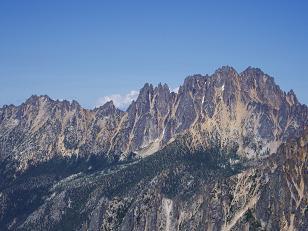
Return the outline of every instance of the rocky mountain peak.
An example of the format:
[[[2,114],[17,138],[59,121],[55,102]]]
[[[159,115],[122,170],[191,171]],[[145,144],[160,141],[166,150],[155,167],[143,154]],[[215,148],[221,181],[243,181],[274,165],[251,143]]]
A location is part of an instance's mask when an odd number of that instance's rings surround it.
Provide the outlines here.
[[[264,73],[261,69],[252,67],[248,67],[247,69],[240,73],[241,81],[244,82],[254,82],[254,87],[262,87],[266,86],[276,88],[280,88],[276,84],[273,77],[269,76],[269,75]]]
[[[25,104],[32,105],[34,106],[44,102],[51,102],[53,101],[49,96],[45,95],[39,95],[41,96],[35,95],[33,95],[29,97],[25,102]]]
[[[50,96],[44,95],[33,95],[27,99],[21,106],[28,107],[32,107],[37,108],[41,107],[42,108],[55,108],[65,110],[77,110],[81,109],[81,105],[75,100],[70,101],[66,100],[54,100],[49,97]]]
[[[113,100],[109,100],[111,101],[108,101],[104,104],[101,106],[99,107],[103,109],[109,109],[107,108],[114,109],[115,107]]]
[[[159,83],[157,87],[154,88],[154,94],[160,95],[165,94],[169,94],[170,92],[170,90],[167,84],[166,83],[164,84]]]
[[[292,88],[288,93],[287,91],[287,100],[291,105],[295,105],[299,103],[295,93],[294,92]]]
[[[118,109],[117,109],[114,104],[112,100],[111,100],[107,102],[103,105],[93,110],[97,113],[97,115],[103,116],[107,116],[111,115],[118,114],[122,111]]]
[[[148,95],[148,94],[153,92],[154,89],[152,84],[146,83],[145,83],[143,87],[140,89],[139,96],[141,96]]]
[[[223,66],[219,68],[215,71],[214,75],[219,75],[227,77],[237,76],[238,75],[237,71],[232,67],[230,66]]]
[[[259,68],[257,68],[250,66],[248,67],[244,70],[244,71],[240,73],[240,75],[249,76],[262,76],[266,74]]]
[[[150,110],[150,106],[151,100],[153,96],[154,91],[153,86],[152,84],[146,83],[141,89],[135,103],[136,109],[138,113],[139,114],[143,114],[149,111]]]
[[[81,107],[79,103],[75,100],[72,100],[71,105],[73,108],[80,108]]]
[[[196,74],[186,77],[182,86],[180,86],[179,90],[179,94],[181,94],[185,91],[189,91],[194,92],[198,89],[203,88],[206,81],[209,76],[204,76],[200,74]]]
[[[71,230],[158,230],[162,228],[169,230],[206,230],[210,229],[219,230],[270,230],[277,227],[288,230],[303,230],[306,226],[307,199],[306,186],[308,107],[299,103],[293,90],[285,93],[275,84],[274,79],[257,68],[249,67],[239,75],[232,67],[224,66],[211,75],[193,75],[186,78],[178,93],[171,92],[166,84],[153,85],[146,83],[135,100],[125,112],[120,110],[110,101],[93,110],[84,109],[75,101],[55,101],[46,96],[32,96],[24,103],[18,106],[11,105],[0,108],[0,227],[6,230],[34,230],[57,230],[62,227]]]
[[[25,166],[35,153],[48,153],[42,158],[35,158],[36,162],[53,157],[55,153],[66,156],[77,155],[101,154],[123,158],[129,153],[133,152],[143,156],[151,154],[167,145],[179,136],[186,134],[190,137],[190,148],[206,148],[214,144],[226,149],[232,149],[240,156],[248,158],[255,158],[275,152],[279,144],[290,136],[299,136],[308,120],[308,112],[307,107],[299,103],[293,91],[285,93],[275,84],[273,78],[263,73],[260,69],[250,67],[239,74],[233,67],[223,66],[211,75],[196,75],[188,76],[184,81],[177,94],[172,92],[166,84],[159,84],[154,88],[152,84],[146,83],[141,90],[136,100],[131,103],[126,112],[121,111],[114,106],[113,102],[107,102],[102,106],[93,110],[83,109],[75,100],[71,103],[67,101],[54,101],[46,96],[32,96],[23,104],[19,106],[5,107],[0,110],[0,133],[4,135],[0,139],[0,158],[10,155]],[[15,140],[12,144],[8,140]]]

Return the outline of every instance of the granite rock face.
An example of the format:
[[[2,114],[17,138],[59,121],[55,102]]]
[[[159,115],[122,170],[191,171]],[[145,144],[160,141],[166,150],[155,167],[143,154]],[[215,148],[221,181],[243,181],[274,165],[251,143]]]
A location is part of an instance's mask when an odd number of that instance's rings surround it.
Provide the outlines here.
[[[153,153],[161,149],[180,135],[189,134],[192,138],[190,145],[191,149],[206,148],[218,144],[223,148],[228,148],[234,150],[241,156],[251,158],[274,153],[279,145],[289,137],[299,137],[308,121],[308,110],[306,106],[299,103],[293,91],[285,93],[275,84],[273,78],[265,74],[259,69],[249,67],[239,75],[232,67],[225,66],[219,69],[211,76],[196,75],[187,77],[177,93],[171,92],[166,84],[154,87],[150,84],[145,84],[136,100],[129,107],[126,112],[116,109],[111,101],[93,110],[85,110],[75,101],[55,101],[46,96],[33,96],[20,106],[5,106],[0,109],[0,160],[9,158],[17,161],[21,170],[26,169],[29,164],[34,164],[51,159],[55,156],[75,156],[104,155],[113,160],[125,159],[133,152],[142,157]]]

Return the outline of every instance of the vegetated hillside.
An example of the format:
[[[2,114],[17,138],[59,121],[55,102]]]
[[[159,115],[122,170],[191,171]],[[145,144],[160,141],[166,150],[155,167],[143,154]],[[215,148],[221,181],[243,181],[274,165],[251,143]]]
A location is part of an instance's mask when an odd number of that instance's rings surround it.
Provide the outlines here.
[[[61,158],[56,158],[35,167],[30,168],[15,179],[7,181],[4,188],[2,187],[3,208],[1,220],[2,224],[13,221],[11,219],[17,217],[23,218],[29,216],[30,213],[38,209],[41,204],[46,202],[46,198],[55,192],[61,190],[73,192],[76,202],[87,201],[93,192],[99,192],[99,196],[103,196],[110,198],[127,195],[134,193],[140,192],[142,186],[146,186],[152,179],[162,174],[171,173],[175,174],[164,187],[164,191],[169,195],[174,195],[181,191],[180,184],[181,176],[178,181],[174,181],[176,176],[180,173],[183,175],[189,174],[199,180],[206,180],[213,177],[213,173],[220,175],[227,175],[234,171],[230,166],[228,162],[228,155],[223,154],[217,149],[209,150],[209,152],[203,152],[189,153],[189,150],[178,141],[155,154],[143,159],[127,161],[119,163],[103,164],[107,161],[95,157],[87,160],[82,158],[78,159],[74,157],[65,159]],[[80,204],[81,208],[75,208],[75,215],[77,223],[73,222],[75,229],[81,221],[82,214],[80,209],[84,208],[85,204]],[[45,227],[51,227],[52,223],[47,223]],[[67,216],[63,214],[63,219]],[[62,223],[66,223],[66,218]]]

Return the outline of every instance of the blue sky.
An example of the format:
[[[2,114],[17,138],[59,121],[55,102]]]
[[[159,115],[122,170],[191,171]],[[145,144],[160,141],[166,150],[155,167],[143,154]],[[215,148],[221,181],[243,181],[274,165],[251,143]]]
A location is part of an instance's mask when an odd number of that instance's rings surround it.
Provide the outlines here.
[[[75,99],[87,108],[92,108],[105,97],[117,96],[124,100],[127,93],[141,88],[146,81],[155,84],[160,82],[167,83],[172,89],[181,84],[187,75],[198,73],[209,74],[222,65],[232,65],[239,73],[248,66],[260,67],[263,71],[274,77],[276,82],[286,91],[293,89],[301,102],[308,104],[308,76],[306,68],[308,64],[308,1],[236,1],[93,1],[64,0],[42,1],[0,0],[0,104],[19,104],[33,94],[46,94],[55,99]]]

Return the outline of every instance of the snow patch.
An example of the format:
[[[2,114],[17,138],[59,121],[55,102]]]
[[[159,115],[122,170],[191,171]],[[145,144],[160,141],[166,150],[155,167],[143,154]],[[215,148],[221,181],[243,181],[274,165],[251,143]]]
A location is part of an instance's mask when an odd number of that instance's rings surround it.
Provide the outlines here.
[[[203,105],[205,99],[205,95],[204,97],[203,95],[201,104]]]

